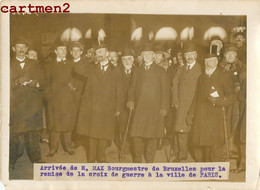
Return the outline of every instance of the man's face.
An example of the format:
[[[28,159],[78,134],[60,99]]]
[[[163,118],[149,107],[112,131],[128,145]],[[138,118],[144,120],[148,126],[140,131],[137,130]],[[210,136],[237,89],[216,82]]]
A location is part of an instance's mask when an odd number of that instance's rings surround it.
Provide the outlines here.
[[[97,49],[95,52],[96,57],[96,61],[99,62],[104,61],[108,56],[108,50],[105,48],[99,48],[101,49]]]
[[[217,67],[218,61],[217,57],[213,57],[211,58],[206,58],[205,61],[205,68],[208,69],[213,69]]]
[[[88,58],[92,61],[96,60],[95,59],[95,49],[93,48],[89,48],[91,49],[88,49],[86,54]]]
[[[143,59],[145,63],[148,63],[153,61],[154,56],[154,52],[152,51],[143,51],[142,54]]]
[[[116,64],[118,60],[117,52],[111,51],[110,50],[108,57],[108,58],[112,64]]]
[[[190,64],[192,64],[195,60],[196,62],[197,56],[197,52],[195,51],[191,52],[188,52],[184,53],[184,57],[187,63]]]
[[[235,51],[229,51],[225,53],[224,56],[227,62],[230,63],[234,63],[236,59],[237,55],[237,52]]]
[[[244,36],[242,35],[237,35],[235,39],[236,44],[238,47],[242,46],[245,40]]]
[[[28,49],[27,45],[25,44],[15,44],[17,45],[13,46],[13,50],[16,54],[16,55],[21,57],[25,56]]]
[[[76,47],[72,47],[71,51],[70,52],[73,58],[76,59],[80,58],[83,52],[81,49],[82,48]]]
[[[38,56],[37,52],[33,50],[29,50],[27,54],[27,55],[29,59],[38,60]]]
[[[67,47],[65,46],[58,46],[55,51],[55,52],[57,56],[58,57],[62,59],[66,57],[67,53]]]
[[[155,63],[157,64],[161,62],[164,58],[162,53],[158,52],[156,52],[154,58]]]
[[[128,69],[132,68],[134,61],[134,57],[130,55],[128,56],[123,56],[122,58],[122,62],[125,68]]]

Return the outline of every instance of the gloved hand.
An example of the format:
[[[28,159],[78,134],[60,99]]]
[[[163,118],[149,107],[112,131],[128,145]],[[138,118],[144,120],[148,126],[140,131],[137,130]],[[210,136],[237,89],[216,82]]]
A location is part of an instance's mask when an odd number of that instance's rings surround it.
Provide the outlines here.
[[[116,117],[120,115],[120,111],[116,111],[115,114]]]
[[[192,125],[193,123],[193,116],[191,115],[187,115],[186,121],[188,125]]]
[[[131,110],[135,109],[134,108],[134,102],[127,102],[127,106],[126,104],[127,108],[129,108]]]
[[[208,100],[213,104],[211,105],[215,105],[217,100],[217,98],[210,96],[208,96]]]
[[[174,106],[177,110],[179,107],[179,102],[173,102],[172,105],[173,108]]]
[[[165,117],[167,114],[167,110],[163,109],[161,109],[159,113],[161,117]]]

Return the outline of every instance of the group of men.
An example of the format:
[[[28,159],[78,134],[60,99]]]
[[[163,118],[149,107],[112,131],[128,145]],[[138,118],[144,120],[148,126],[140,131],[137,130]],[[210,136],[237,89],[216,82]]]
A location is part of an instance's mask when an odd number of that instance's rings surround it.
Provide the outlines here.
[[[204,64],[197,61],[197,46],[191,42],[185,42],[179,50],[173,49],[172,55],[161,47],[148,42],[142,46],[140,55],[136,56],[131,48],[127,47],[123,48],[119,60],[119,54],[103,43],[89,49],[84,55],[84,45],[80,41],[71,43],[69,47],[63,42],[56,42],[54,50],[55,58],[45,60],[43,65],[26,57],[28,43],[20,37],[13,45],[15,56],[11,61],[11,97],[10,148],[10,169],[13,169],[18,158],[23,154],[19,150],[20,136],[24,137],[28,155],[32,162],[42,162],[39,144],[39,132],[42,128],[43,104],[45,108],[48,129],[50,133],[50,151],[47,156],[55,156],[61,139],[64,150],[71,155],[75,154],[74,148],[81,145],[85,147],[87,161],[91,163],[96,161],[103,163],[107,162],[105,151],[113,140],[120,151],[125,150],[131,154],[134,162],[138,163],[142,162],[142,155],[147,163],[153,163],[156,151],[166,136],[170,137],[174,157],[173,162],[186,162],[189,151],[196,161],[222,161],[226,159],[224,146],[231,137],[235,136],[235,132],[239,130],[238,126],[245,125],[244,120],[245,113],[246,65],[238,59],[239,47],[235,44],[225,45],[223,58],[215,52],[206,55]],[[245,130],[243,126],[241,130],[241,144],[245,146]],[[240,171],[245,169],[244,156],[238,169]],[[73,59],[67,60],[68,49]]]

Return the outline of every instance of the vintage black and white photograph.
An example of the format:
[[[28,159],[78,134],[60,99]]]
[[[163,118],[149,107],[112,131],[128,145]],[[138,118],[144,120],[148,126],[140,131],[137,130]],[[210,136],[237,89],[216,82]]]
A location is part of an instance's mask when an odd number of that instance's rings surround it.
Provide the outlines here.
[[[229,182],[245,182],[246,160],[246,125],[247,17],[243,15],[183,15],[123,14],[71,13],[69,14],[40,14],[10,15],[10,133],[9,160],[9,180],[33,179],[33,163],[180,163],[203,162],[230,162]]]

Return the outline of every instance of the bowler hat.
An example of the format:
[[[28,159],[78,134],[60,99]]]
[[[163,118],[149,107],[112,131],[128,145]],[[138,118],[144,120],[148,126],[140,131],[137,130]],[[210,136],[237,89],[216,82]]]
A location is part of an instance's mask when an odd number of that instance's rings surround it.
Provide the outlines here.
[[[122,57],[125,56],[134,56],[134,53],[132,49],[128,48],[124,48],[122,52]]]
[[[62,46],[66,46],[67,48],[67,43],[66,43],[60,40],[62,39],[58,38],[57,38],[54,43],[53,47],[56,48]]]
[[[22,36],[20,36],[16,38],[13,42],[13,46],[17,44],[24,44],[28,46],[29,45],[29,41],[24,37]]]
[[[233,51],[237,52],[238,50],[238,48],[233,44],[229,44],[227,45],[226,45],[224,53],[231,51]]]
[[[96,46],[95,49],[96,50],[104,48],[108,49],[108,46],[105,44],[100,44]]]
[[[154,51],[153,44],[150,42],[146,43],[145,43],[142,48],[142,51]]]
[[[79,41],[74,41],[76,42],[72,42],[71,46],[70,44],[70,49],[74,48],[72,47],[77,47],[81,49],[82,50],[84,50],[84,45]]]
[[[155,54],[156,53],[162,53],[163,54],[165,59],[168,59],[170,56],[170,54],[164,50],[163,51],[163,47],[160,45],[158,45],[154,47]]]
[[[239,35],[242,35],[245,39],[245,32],[238,32],[236,33],[235,33],[234,37],[235,35],[235,37]]]
[[[192,52],[197,50],[195,44],[191,42],[186,42],[188,43],[184,43],[183,48],[183,53]]]

